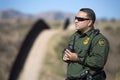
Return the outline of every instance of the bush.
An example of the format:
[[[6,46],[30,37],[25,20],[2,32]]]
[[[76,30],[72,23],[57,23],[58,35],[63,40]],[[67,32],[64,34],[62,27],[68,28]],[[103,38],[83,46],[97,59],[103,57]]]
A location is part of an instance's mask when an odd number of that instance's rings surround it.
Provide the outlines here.
[[[120,72],[116,74],[116,76],[115,80],[120,80]]]
[[[59,33],[53,36],[49,42],[48,51],[47,56],[46,56],[42,71],[41,71],[40,75],[40,79],[38,80],[55,80],[53,79],[58,80],[64,80],[64,79],[66,75],[66,65],[62,60],[62,52],[65,47],[66,47],[70,34],[69,35],[65,33],[69,33],[67,32],[61,32],[63,33]]]
[[[108,31],[113,31],[113,30],[112,26],[106,26],[104,29]]]
[[[120,26],[117,26],[116,28],[116,32],[119,33],[120,33]]]

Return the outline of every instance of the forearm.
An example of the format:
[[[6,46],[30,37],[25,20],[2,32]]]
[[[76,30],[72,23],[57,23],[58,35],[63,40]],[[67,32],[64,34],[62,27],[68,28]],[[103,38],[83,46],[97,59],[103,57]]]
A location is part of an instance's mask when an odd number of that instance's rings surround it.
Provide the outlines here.
[[[106,60],[106,56],[104,55],[99,55],[103,53],[93,53],[96,55],[92,55],[88,56],[87,57],[84,62],[84,57],[82,57],[78,56],[77,61],[82,65],[83,65],[95,68],[101,68],[105,65],[106,61],[104,60]]]

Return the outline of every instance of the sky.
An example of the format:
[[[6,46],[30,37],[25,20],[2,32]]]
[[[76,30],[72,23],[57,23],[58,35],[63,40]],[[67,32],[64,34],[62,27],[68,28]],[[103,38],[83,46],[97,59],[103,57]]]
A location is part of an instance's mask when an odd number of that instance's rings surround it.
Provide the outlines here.
[[[93,9],[95,11],[97,19],[98,18],[105,18],[110,19],[114,18],[116,19],[120,19],[120,0],[0,0],[0,11],[8,9],[14,9],[24,13],[31,14],[38,14],[38,13],[47,11],[56,10],[66,12],[76,13],[75,14],[79,11],[80,8],[85,8],[85,7]]]

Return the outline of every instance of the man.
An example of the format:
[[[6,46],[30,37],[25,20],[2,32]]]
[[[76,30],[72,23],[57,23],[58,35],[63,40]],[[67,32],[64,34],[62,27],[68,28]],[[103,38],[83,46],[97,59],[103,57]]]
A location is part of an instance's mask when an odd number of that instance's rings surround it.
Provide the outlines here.
[[[99,32],[99,30],[94,29],[94,23],[96,19],[96,18],[95,14],[93,10],[89,8],[83,8],[82,7],[75,17],[75,27],[77,31],[72,35],[67,47],[64,51],[63,54],[63,61],[68,63],[67,72],[67,76],[66,80],[105,80],[106,76],[104,71],[103,70],[104,66],[106,63],[108,55],[109,49],[109,43],[107,39]]]

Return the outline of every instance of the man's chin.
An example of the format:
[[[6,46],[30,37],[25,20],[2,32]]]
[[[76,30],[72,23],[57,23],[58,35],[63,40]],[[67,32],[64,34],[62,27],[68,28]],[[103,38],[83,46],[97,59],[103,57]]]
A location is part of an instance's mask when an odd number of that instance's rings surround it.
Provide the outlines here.
[[[79,30],[79,28],[74,28],[77,30]]]

